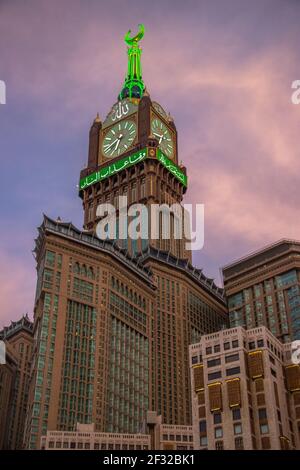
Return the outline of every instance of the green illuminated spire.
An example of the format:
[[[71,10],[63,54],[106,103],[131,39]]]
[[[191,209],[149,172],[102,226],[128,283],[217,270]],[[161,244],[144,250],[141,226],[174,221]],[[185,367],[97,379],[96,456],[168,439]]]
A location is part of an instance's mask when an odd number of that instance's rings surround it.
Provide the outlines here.
[[[137,43],[143,38],[145,29],[143,24],[139,24],[139,32],[132,38],[130,38],[131,30],[127,32],[124,38],[125,43],[129,46],[128,49],[128,69],[124,84],[121,92],[118,99],[131,98],[142,98],[145,87],[144,83],[142,79],[141,56],[142,51]]]

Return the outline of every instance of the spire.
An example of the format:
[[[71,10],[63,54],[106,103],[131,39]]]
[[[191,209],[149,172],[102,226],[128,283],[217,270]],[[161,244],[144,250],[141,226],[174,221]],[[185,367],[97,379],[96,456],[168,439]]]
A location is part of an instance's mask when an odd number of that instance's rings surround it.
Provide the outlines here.
[[[139,32],[132,38],[130,37],[131,29],[127,32],[124,38],[125,43],[129,46],[127,50],[128,54],[128,69],[124,84],[121,93],[120,91],[119,99],[130,98],[141,98],[145,89],[144,83],[142,79],[141,56],[142,49],[139,47],[138,42],[143,38],[145,29],[143,24],[139,24]]]
[[[101,122],[101,120],[98,111],[95,120],[94,118],[94,123],[96,123]]]

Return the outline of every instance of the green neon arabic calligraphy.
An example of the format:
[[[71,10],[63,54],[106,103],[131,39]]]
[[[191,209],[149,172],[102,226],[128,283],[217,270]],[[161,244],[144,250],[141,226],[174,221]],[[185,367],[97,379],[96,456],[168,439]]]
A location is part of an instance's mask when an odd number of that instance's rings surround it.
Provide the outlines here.
[[[178,166],[165,156],[163,152],[159,149],[158,149],[157,153],[157,157],[158,159],[166,168],[168,170],[186,187],[187,187],[187,175],[186,175],[180,170]]]
[[[139,162],[146,158],[147,154],[146,148],[142,150],[122,159],[95,172],[85,177],[80,180],[80,190],[84,189],[114,174]]]
[[[85,177],[80,180],[80,191],[103,180],[106,178],[143,160],[147,157],[147,148],[142,150],[122,159],[119,160]],[[187,177],[180,169],[180,168],[163,154],[159,148],[157,151],[157,158],[165,167],[169,171],[187,188]]]

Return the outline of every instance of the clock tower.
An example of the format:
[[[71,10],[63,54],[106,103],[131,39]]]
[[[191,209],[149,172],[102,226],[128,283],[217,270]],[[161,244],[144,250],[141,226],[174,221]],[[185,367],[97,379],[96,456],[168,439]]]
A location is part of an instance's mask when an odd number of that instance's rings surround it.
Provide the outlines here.
[[[129,30],[124,39],[128,47],[128,68],[124,83],[115,103],[103,121],[97,115],[90,129],[88,161],[87,167],[81,171],[80,178],[79,194],[83,202],[85,230],[94,232],[100,219],[96,214],[98,205],[106,203],[113,204],[119,218],[119,196],[126,196],[128,209],[132,204],[141,203],[150,209],[151,204],[172,206],[174,204],[180,205],[187,186],[186,168],[178,164],[177,131],[173,119],[158,102],[152,101],[142,79],[141,56],[142,51],[139,44],[144,34],[144,26],[139,24],[139,31],[133,38]],[[174,237],[175,225],[178,221],[175,214],[170,211],[169,218],[169,236],[165,237],[163,231],[163,208],[158,219],[159,228],[157,237],[151,239],[151,219],[149,210],[149,236],[144,239],[118,239],[118,221],[115,242],[134,256],[146,250],[150,246],[170,253],[177,257],[190,259],[190,252],[185,251],[185,238]]]

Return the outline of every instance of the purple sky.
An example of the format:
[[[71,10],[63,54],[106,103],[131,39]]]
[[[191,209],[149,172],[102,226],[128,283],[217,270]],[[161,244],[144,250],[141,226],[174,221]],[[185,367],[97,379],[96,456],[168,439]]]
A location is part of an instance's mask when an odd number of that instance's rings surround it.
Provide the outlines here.
[[[72,221],[77,226],[82,226],[82,210],[76,187],[80,170],[86,162],[88,133],[91,122],[98,110],[103,119],[115,101],[123,81],[127,63],[123,36],[130,27],[135,32],[139,22],[145,22],[146,32],[142,44],[143,77],[152,98],[158,101],[173,115],[179,134],[179,158],[188,167],[189,187],[185,202],[205,203],[205,249],[194,254],[194,262],[209,276],[219,279],[219,267],[253,250],[284,237],[299,238],[300,107],[291,103],[291,82],[300,78],[299,46],[300,42],[300,2],[293,0],[170,0],[98,1],[62,0],[0,0],[0,79],[7,83],[7,105],[0,105],[1,202],[0,270],[0,327],[26,312],[32,313],[36,274],[32,251],[37,227],[42,222],[42,213]]]

